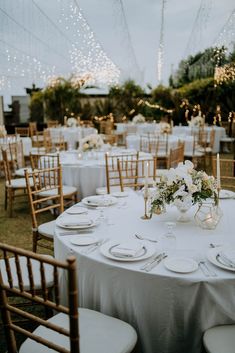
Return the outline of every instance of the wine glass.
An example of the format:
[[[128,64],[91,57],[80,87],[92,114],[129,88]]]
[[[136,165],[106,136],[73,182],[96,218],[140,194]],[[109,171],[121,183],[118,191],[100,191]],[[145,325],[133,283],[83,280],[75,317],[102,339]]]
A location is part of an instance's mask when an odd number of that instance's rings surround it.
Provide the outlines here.
[[[162,235],[161,243],[162,241],[162,246],[164,251],[174,250],[176,247],[176,237],[173,231],[174,227],[175,229],[176,223],[174,222],[166,222],[165,224],[167,228],[167,232]]]

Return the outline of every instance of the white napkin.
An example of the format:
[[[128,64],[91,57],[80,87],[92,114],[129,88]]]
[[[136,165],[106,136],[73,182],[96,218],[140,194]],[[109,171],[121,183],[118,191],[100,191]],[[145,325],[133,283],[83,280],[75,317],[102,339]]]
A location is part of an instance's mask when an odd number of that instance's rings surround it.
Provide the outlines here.
[[[111,199],[107,197],[105,198],[101,197],[103,198],[95,197],[91,197],[87,200],[88,204],[91,203],[98,206],[108,205],[112,204],[112,199]]]
[[[132,243],[123,243],[116,246],[112,249],[111,248],[111,253],[113,256],[122,257],[137,257],[141,255],[143,251],[143,246],[140,245],[142,244]]]
[[[91,225],[93,221],[90,218],[86,217],[80,217],[72,218],[65,217],[67,218],[62,218],[60,221],[61,225],[68,226],[82,226]]]

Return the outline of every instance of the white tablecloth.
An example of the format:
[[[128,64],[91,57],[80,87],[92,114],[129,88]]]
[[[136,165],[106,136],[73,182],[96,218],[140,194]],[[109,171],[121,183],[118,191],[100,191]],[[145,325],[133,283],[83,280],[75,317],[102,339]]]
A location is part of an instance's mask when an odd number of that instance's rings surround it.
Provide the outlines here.
[[[69,240],[71,236],[60,236],[57,227],[55,237],[55,257],[61,260],[73,252],[77,258],[78,266],[80,306],[94,309],[119,318],[128,322],[136,328],[138,335],[138,352],[145,353],[177,353],[181,352],[194,353],[200,353],[202,336],[203,332],[214,325],[235,323],[235,304],[234,287],[235,273],[220,269],[211,264],[208,265],[216,271],[217,277],[205,277],[199,269],[193,273],[185,274],[174,273],[166,269],[162,263],[148,273],[140,270],[140,268],[146,260],[135,262],[119,262],[108,259],[100,254],[99,249],[87,255],[81,252],[85,248],[72,245]],[[172,206],[165,215],[155,216],[149,221],[144,221],[140,217],[143,213],[143,200],[141,196],[135,195],[127,199],[128,208],[108,207],[105,213],[109,220],[113,220],[114,225],[103,224],[96,227],[93,232],[97,237],[120,241],[125,241],[133,239],[136,232],[160,240],[162,234],[166,231],[165,220],[177,221],[178,211]],[[222,244],[228,242],[234,241],[234,200],[225,200],[220,203],[224,215],[216,230],[204,230],[195,225],[193,218],[196,209],[191,209],[192,215],[192,223],[177,223],[175,231],[177,242],[177,247],[173,255],[187,256],[196,259],[205,258],[210,243]],[[65,293],[66,283],[62,279],[61,285]]]
[[[76,127],[72,128],[66,127],[61,127],[57,128],[49,128],[50,133],[53,140],[53,137],[57,138],[61,133],[68,145],[68,148],[71,149],[76,148],[77,142],[79,142],[82,138],[87,136],[88,135],[97,133],[97,129],[90,127],[84,128],[86,127]]]

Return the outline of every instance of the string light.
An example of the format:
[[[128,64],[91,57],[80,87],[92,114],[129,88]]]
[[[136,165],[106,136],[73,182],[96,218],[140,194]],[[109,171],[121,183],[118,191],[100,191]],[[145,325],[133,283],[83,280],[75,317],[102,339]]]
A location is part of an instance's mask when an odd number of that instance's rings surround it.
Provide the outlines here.
[[[235,79],[235,63],[230,63],[232,64],[228,64],[221,67],[216,67],[214,76],[215,86],[220,85],[221,85],[230,81],[234,81]]]
[[[173,109],[169,109],[165,108],[158,104],[152,104],[147,101],[146,101],[142,99],[138,101],[137,105],[145,105],[151,108],[157,109],[166,113],[172,114],[173,113]]]

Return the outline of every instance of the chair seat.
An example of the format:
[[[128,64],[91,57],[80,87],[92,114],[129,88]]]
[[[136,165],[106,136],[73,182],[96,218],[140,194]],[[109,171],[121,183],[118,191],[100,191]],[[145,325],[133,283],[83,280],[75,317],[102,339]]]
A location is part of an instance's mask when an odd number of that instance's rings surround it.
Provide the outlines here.
[[[40,153],[45,154],[46,152],[46,151],[45,147],[33,147],[32,149],[31,147],[30,153],[32,154],[36,154]]]
[[[122,321],[92,310],[79,308],[79,320],[80,342],[80,352],[83,353],[127,353],[131,352],[135,345],[137,340],[137,336],[135,330],[128,324]],[[42,326],[39,326],[34,332],[35,334],[65,347],[69,350],[69,342],[68,338]],[[27,339],[22,345],[18,353],[30,353],[34,352],[41,353],[55,353],[55,351],[29,339]],[[47,321],[55,323],[64,328],[68,329],[69,325],[68,316],[62,313],[56,315]]]
[[[77,188],[72,186],[64,186],[63,184],[63,196],[65,197],[77,192]],[[45,197],[52,196],[57,194],[57,188],[54,189],[46,190],[37,194],[41,197]]]
[[[25,175],[25,170],[26,170],[30,173],[32,172],[32,168],[20,168],[19,170],[18,168],[15,172],[15,176],[22,177],[26,176]]]
[[[38,226],[38,232],[42,235],[53,239],[54,237],[55,224],[56,224],[54,220],[53,221],[47,222],[44,223]]]
[[[225,325],[221,326],[217,326],[207,330],[204,335],[203,338],[203,342],[207,353],[234,353],[235,349],[235,325]]]
[[[206,154],[204,152],[198,151],[194,151],[194,153],[192,152],[186,152],[185,155],[186,159],[188,157],[202,157]]]
[[[31,137],[32,141],[35,142],[43,142],[44,140],[44,136],[42,135],[35,135]]]
[[[27,266],[27,261],[26,257],[22,256],[19,257],[20,265],[20,266],[22,270],[22,276],[25,290],[29,290],[30,288],[29,278]],[[35,260],[31,260],[33,274],[34,282],[35,289],[40,289],[41,287],[41,283],[40,264],[39,262]],[[11,272],[12,273],[13,285],[14,287],[15,285],[18,289],[18,279],[15,262],[14,258],[10,258],[9,260]],[[48,288],[53,286],[53,267],[48,265],[44,265],[46,266],[45,274],[46,272],[46,284],[47,288]],[[4,260],[0,260],[0,266],[3,279],[4,284],[8,284],[6,271],[5,264]],[[47,255],[43,255],[43,256],[51,258],[54,258],[51,256]]]
[[[6,183],[7,188],[8,187],[16,189],[25,188],[26,188],[26,182],[25,178],[19,178],[17,179],[13,179],[12,178],[11,183],[10,185],[8,181]],[[33,180],[30,180],[30,182],[33,186]]]

